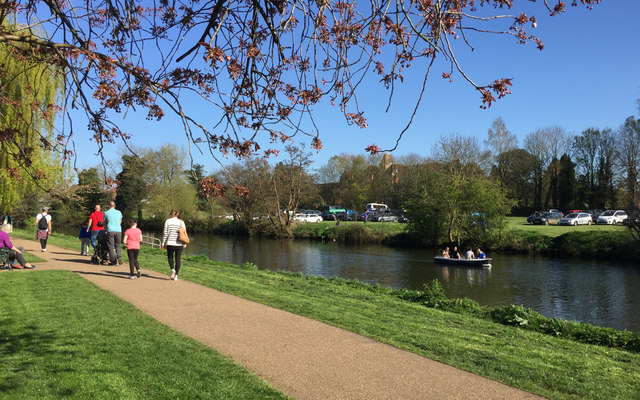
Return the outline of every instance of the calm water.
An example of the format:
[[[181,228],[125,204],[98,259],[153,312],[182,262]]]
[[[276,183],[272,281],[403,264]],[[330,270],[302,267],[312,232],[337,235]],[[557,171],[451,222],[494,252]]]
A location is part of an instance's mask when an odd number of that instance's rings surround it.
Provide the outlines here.
[[[238,264],[250,262],[263,269],[296,271],[308,275],[354,279],[395,288],[419,289],[436,278],[441,281],[448,297],[468,297],[488,306],[516,304],[531,308],[547,316],[640,332],[640,266],[621,263],[584,260],[558,260],[542,257],[490,254],[494,261],[492,269],[475,269],[437,265],[433,263],[433,250],[401,249],[377,245],[356,246],[304,241],[228,237],[212,235],[191,235],[192,242],[187,248],[187,254],[204,254],[211,258]]]
[[[433,263],[433,250],[399,249],[376,245],[357,246],[303,241],[224,237],[213,235],[194,236],[188,248],[188,254],[203,254],[213,258],[239,264],[250,261],[262,269],[297,271],[303,274],[354,279],[396,288],[422,289],[424,285],[436,278],[441,281],[448,297],[468,297],[488,306],[516,304],[531,308],[547,316],[640,332],[640,269],[633,265],[589,260],[557,260],[541,257],[506,255],[494,255],[493,267],[489,269],[476,269],[442,266]]]

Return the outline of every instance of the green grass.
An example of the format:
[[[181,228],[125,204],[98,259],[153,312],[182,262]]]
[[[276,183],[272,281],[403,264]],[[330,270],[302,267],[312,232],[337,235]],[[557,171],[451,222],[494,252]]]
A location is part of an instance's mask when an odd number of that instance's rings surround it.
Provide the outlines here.
[[[24,273],[0,272],[0,360],[0,399],[94,398],[103,399],[196,399],[279,399],[287,398],[244,369],[207,347],[170,329],[111,294],[102,290],[70,271],[36,271]]]
[[[507,217],[507,229],[513,229],[519,231],[539,233],[553,238],[567,233],[578,232],[619,232],[628,231],[628,229],[621,225],[590,225],[566,226],[553,224],[549,225],[538,225],[528,224],[526,221],[526,217]]]
[[[181,278],[330,324],[392,345],[505,383],[553,399],[636,399],[640,389],[640,355],[621,350],[580,343],[498,324],[466,314],[455,313],[429,308],[388,295],[382,290],[355,282],[257,270],[253,265],[234,266],[228,263],[210,261],[204,256],[184,257]],[[140,258],[141,267],[169,274],[165,253],[159,250],[143,249]],[[52,236],[52,244],[65,244],[68,239]]]

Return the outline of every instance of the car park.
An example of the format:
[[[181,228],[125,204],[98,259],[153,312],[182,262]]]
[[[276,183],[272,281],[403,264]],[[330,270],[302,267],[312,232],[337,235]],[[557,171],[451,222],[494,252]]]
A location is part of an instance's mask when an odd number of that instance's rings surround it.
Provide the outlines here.
[[[596,221],[597,224],[607,224],[612,225],[617,224],[621,224],[628,216],[626,212],[622,210],[607,210],[599,215]]]
[[[532,219],[532,224],[543,225],[548,225],[552,223],[558,223],[563,214],[559,212],[541,212],[540,214]]]
[[[565,216],[559,220],[558,225],[569,225],[573,226],[582,225],[592,225],[592,220],[591,215],[585,212],[573,212],[575,213],[570,213]]]

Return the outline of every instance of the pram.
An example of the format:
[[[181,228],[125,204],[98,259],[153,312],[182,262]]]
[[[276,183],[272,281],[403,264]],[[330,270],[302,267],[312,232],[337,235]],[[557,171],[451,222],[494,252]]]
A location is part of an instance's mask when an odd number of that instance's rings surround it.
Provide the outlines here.
[[[91,263],[96,264],[107,264],[109,261],[109,255],[107,239],[107,235],[105,231],[101,230],[98,235],[96,241],[96,245],[93,256],[91,258]]]
[[[0,269],[6,269],[11,270],[15,262],[15,261],[11,256],[10,251],[9,249],[5,247],[1,247],[0,250]]]

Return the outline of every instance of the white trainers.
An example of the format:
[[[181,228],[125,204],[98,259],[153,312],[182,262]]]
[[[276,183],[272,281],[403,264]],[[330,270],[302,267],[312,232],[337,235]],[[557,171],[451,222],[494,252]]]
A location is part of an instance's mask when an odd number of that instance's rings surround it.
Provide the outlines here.
[[[173,279],[175,281],[179,280],[178,279],[178,277],[176,274]]]
[[[175,269],[173,269],[171,270],[171,274],[170,278],[171,280],[175,280],[176,276],[176,273]]]

